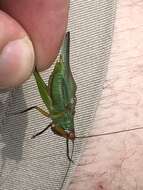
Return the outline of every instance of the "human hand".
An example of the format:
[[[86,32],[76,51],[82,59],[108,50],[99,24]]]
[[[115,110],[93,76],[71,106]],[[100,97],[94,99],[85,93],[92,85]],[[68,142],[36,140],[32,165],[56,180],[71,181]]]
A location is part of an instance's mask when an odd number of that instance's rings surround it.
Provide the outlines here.
[[[9,88],[14,87],[24,82],[31,74],[35,63],[39,71],[44,70],[50,66],[56,57],[66,28],[68,13],[68,0],[42,0],[44,1],[38,0],[33,1],[25,0],[0,0],[0,26],[1,30],[0,35],[0,47],[1,51],[0,58],[0,89]]]

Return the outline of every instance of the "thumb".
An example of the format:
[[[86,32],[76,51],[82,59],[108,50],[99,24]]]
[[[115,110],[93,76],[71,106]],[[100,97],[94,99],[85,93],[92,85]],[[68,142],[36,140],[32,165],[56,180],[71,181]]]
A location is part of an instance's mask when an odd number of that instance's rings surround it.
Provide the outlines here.
[[[0,36],[0,89],[12,88],[20,84],[27,79],[31,75],[34,65],[34,52],[32,44],[28,36],[22,27],[12,18],[5,13],[1,11],[0,12],[0,29],[1,27]]]

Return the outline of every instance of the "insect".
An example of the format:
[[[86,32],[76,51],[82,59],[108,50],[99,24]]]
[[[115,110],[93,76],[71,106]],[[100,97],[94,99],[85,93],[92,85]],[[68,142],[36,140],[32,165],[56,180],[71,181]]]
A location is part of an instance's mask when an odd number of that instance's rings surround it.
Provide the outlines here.
[[[70,36],[70,32],[67,32],[62,46],[60,57],[56,62],[54,69],[49,78],[48,85],[46,85],[46,84],[40,75],[36,68],[35,68],[34,72],[34,76],[37,84],[40,95],[48,111],[48,112],[44,111],[44,110],[37,106],[34,106],[20,112],[18,113],[23,113],[28,111],[32,109],[35,109],[45,116],[51,118],[52,122],[41,131],[31,137],[34,138],[40,135],[48,129],[51,128],[51,129],[54,133],[55,134],[65,138],[66,139],[67,149],[67,156],[70,161],[72,161],[72,160],[69,155],[69,140],[71,140],[74,148],[74,144],[75,137],[74,124],[75,107],[76,103],[76,88],[77,90],[76,84],[71,71],[69,62]]]

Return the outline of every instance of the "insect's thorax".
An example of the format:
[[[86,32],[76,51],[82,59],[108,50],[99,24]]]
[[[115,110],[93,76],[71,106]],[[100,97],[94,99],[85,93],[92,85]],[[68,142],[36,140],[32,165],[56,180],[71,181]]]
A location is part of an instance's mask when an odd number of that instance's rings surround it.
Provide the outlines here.
[[[51,128],[53,132],[57,135],[61,136],[67,139],[69,139],[73,141],[75,138],[74,125],[74,121],[73,116],[70,112],[66,112],[64,113],[63,113],[57,117],[52,118],[52,126]]]
[[[74,117],[72,113],[68,111],[64,112],[58,115],[57,113],[57,117],[53,117],[52,120],[55,125],[57,125],[65,130],[73,131],[74,129]]]

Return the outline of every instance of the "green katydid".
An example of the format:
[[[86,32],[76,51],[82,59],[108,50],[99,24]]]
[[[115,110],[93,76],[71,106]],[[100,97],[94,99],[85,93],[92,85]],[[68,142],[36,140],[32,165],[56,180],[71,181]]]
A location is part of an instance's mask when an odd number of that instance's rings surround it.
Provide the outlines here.
[[[75,136],[74,125],[74,116],[75,112],[76,96],[75,97],[76,89],[76,84],[71,71],[69,63],[70,34],[68,31],[67,33],[64,40],[62,48],[62,54],[60,55],[60,59],[57,61],[53,71],[49,79],[48,86],[45,83],[41,77],[36,69],[35,68],[34,74],[37,84],[41,97],[47,108],[49,112],[45,114],[45,111],[42,110],[37,107],[34,108],[36,108],[42,113],[48,117],[50,117],[52,121],[51,124],[42,131],[33,136],[33,138],[44,132],[44,131],[50,127],[52,131],[56,134],[65,138],[66,138],[67,146],[67,156],[70,161],[71,159],[69,156],[68,140],[70,139],[74,143]]]
[[[40,95],[44,103],[48,110],[48,112],[45,111],[36,105],[18,113],[23,113],[28,111],[32,109],[36,109],[42,114],[47,117],[51,118],[52,122],[44,129],[31,137],[34,138],[38,136],[48,129],[51,128],[51,129],[55,134],[63,137],[66,139],[67,147],[67,156],[70,161],[71,159],[69,155],[69,148],[68,141],[72,139],[73,145],[74,148],[75,131],[74,130],[74,119],[76,100],[76,89],[77,89],[75,81],[72,75],[72,74],[69,63],[70,34],[68,31],[63,42],[62,51],[59,60],[57,60],[53,71],[49,79],[48,85],[46,85],[36,68],[35,67],[34,74]]]

